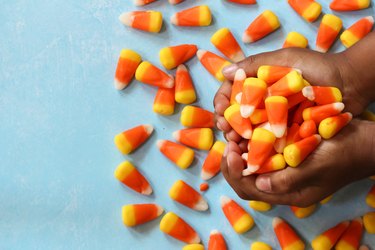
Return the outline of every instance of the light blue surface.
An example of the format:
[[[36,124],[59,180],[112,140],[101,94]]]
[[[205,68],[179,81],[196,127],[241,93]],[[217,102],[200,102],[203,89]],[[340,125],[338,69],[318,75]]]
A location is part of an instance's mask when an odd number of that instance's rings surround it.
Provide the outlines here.
[[[308,219],[296,220],[287,207],[277,207],[267,213],[255,213],[248,208],[247,203],[236,198],[255,218],[257,227],[242,236],[235,234],[224,217],[219,205],[220,194],[236,197],[221,175],[210,181],[210,190],[204,194],[211,208],[205,213],[192,211],[171,201],[166,192],[175,180],[182,179],[197,188],[201,182],[198,174],[206,153],[197,151],[197,161],[190,169],[183,171],[174,166],[160,154],[155,145],[156,139],[170,139],[173,131],[181,128],[178,119],[181,106],[177,108],[176,116],[162,117],[152,113],[152,105],[156,89],[134,81],[125,91],[114,90],[112,83],[119,52],[123,48],[131,48],[139,52],[145,60],[149,60],[159,66],[158,52],[163,46],[185,43],[195,43],[201,48],[217,52],[210,43],[209,38],[220,27],[230,27],[237,39],[250,22],[263,10],[268,8],[274,10],[282,23],[281,29],[258,43],[242,46],[247,55],[280,48],[288,31],[296,30],[308,37],[310,44],[314,44],[318,22],[311,24],[304,22],[284,1],[258,0],[259,4],[247,7],[220,1],[189,0],[177,6],[170,6],[166,0],[161,0],[141,9],[155,9],[163,12],[165,21],[164,31],[159,34],[149,34],[123,27],[118,20],[119,13],[136,9],[130,0],[120,0],[65,1],[19,0],[15,1],[2,1],[0,12],[0,172],[0,249],[180,249],[183,244],[161,233],[158,228],[159,219],[140,227],[128,229],[121,224],[121,206],[130,203],[158,202],[168,211],[175,211],[196,229],[206,245],[211,228],[222,231],[231,249],[248,249],[251,242],[260,239],[278,248],[271,226],[272,217],[278,215],[289,220],[307,242],[323,230],[342,220],[359,216],[370,210],[364,203],[365,196],[372,183],[366,180],[346,188],[337,194],[329,204],[320,207],[318,211]],[[126,159],[133,161],[150,181],[156,193],[150,197],[143,197],[120,185],[112,175],[118,163]],[[113,136],[125,129],[144,123],[154,124],[156,131],[149,141],[139,150],[129,156],[125,157],[118,152],[113,143]],[[173,12],[198,4],[208,4],[211,8],[214,18],[213,26],[201,28],[181,28],[171,26],[168,21]],[[197,104],[212,111],[212,99],[219,85],[194,58],[188,63],[199,97]],[[360,17],[373,14],[373,9],[341,14],[346,27]],[[364,235],[363,242],[375,246],[375,236]],[[329,13],[327,0],[324,4],[324,12]],[[343,49],[338,41],[334,50]]]

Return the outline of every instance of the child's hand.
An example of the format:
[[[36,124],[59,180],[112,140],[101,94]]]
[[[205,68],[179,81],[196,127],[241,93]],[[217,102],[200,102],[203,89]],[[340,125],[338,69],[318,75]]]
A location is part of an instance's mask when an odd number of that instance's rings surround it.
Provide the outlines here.
[[[338,134],[330,140],[324,140],[318,147],[301,165],[296,168],[289,167],[283,170],[257,176],[256,175],[242,176],[242,171],[246,165],[241,157],[243,151],[235,142],[229,142],[225,151],[222,163],[222,172],[227,181],[241,198],[248,200],[259,200],[275,204],[285,204],[303,207],[311,205],[323,199],[349,183],[375,174],[375,123],[364,121],[354,120]]]

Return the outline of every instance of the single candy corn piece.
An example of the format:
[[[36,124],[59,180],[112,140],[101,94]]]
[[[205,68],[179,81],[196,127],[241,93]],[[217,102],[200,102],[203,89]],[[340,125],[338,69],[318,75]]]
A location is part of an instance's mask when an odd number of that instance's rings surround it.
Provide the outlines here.
[[[294,206],[290,206],[291,209],[293,213],[296,217],[300,219],[305,218],[311,215],[316,209],[316,204],[315,204],[308,207],[303,208]]]
[[[187,9],[181,11],[174,14],[170,19],[171,23],[177,26],[209,26],[211,23],[212,18],[211,16],[211,12],[208,6],[204,5],[200,5],[202,6],[197,6]]]
[[[288,107],[289,109],[292,108],[297,105],[306,100],[306,97],[301,93],[303,92],[299,92],[295,94],[293,94],[287,97],[288,101]]]
[[[175,68],[181,64],[187,61],[193,57],[196,54],[197,50],[197,46],[192,44],[182,44],[182,45],[167,47],[161,49],[159,53],[160,62],[165,68],[169,70]]]
[[[201,179],[206,180],[210,179],[216,175],[220,170],[220,165],[221,161],[226,145],[224,142],[220,141],[216,141],[209,152],[203,164],[201,172]]]
[[[146,195],[150,195],[153,191],[149,183],[145,177],[135,168],[133,164],[128,161],[125,161],[120,164],[119,164],[114,173],[115,178],[125,185],[137,192]]]
[[[322,6],[317,2],[313,0],[288,0],[288,2],[293,9],[308,22],[314,22],[319,16],[322,10]]]
[[[308,100],[313,101],[319,105],[329,104],[337,102],[342,102],[342,96],[341,92],[338,88],[334,87],[329,87],[311,86],[307,86],[302,89],[302,93]]]
[[[267,85],[263,80],[256,78],[251,77],[246,79],[243,85],[241,101],[240,109],[241,115],[242,117],[246,118],[250,117],[253,113],[254,111],[263,100],[264,97],[267,91]]]
[[[246,232],[252,228],[254,224],[254,221],[250,214],[248,213],[239,205],[233,200],[226,196],[221,196],[220,201],[221,203],[221,207],[226,217],[233,228],[238,234],[241,234]]]
[[[231,32],[228,28],[222,28],[217,31],[214,34],[211,38],[211,43],[222,53],[233,62],[237,62],[241,61],[245,59],[245,56],[241,48]]]
[[[295,111],[293,117],[292,122],[297,124],[300,125],[302,124],[304,120],[303,117],[303,111],[306,109],[315,105],[314,102],[307,100],[304,101],[303,100]]]
[[[179,216],[172,212],[168,212],[168,213],[164,215],[161,221],[159,226],[161,231],[167,234],[172,237],[188,244],[196,244],[200,242],[201,241],[199,236],[194,229],[181,218]]]
[[[319,134],[325,139],[329,139],[336,135],[339,131],[349,123],[352,119],[352,114],[348,112],[339,115],[327,118],[321,121],[319,125]]]
[[[265,161],[266,161],[273,150],[273,147],[276,139],[275,135],[271,132],[263,128],[256,128],[254,131],[250,141],[249,142],[250,148],[248,152],[247,168],[242,171],[242,176],[246,176],[251,174],[258,170]]]
[[[294,122],[290,128],[288,128],[286,140],[286,145],[289,145],[297,142],[302,139],[299,134],[299,130],[300,128],[299,124],[295,123]]]
[[[253,113],[251,114],[250,119],[251,123],[255,125],[263,123],[268,121],[267,111],[264,109],[255,109]]]
[[[363,220],[364,226],[367,232],[367,233],[371,234],[375,234],[375,212],[368,212],[363,216]]]
[[[338,17],[332,14],[325,14],[322,19],[321,23],[319,27],[316,42],[316,49],[317,51],[325,53],[329,50],[336,39],[339,33],[342,28],[342,20]]]
[[[355,23],[346,30],[341,34],[340,39],[344,46],[348,48],[352,46],[364,37],[370,32],[372,28],[374,23],[374,19],[372,16],[368,16],[361,19]]]
[[[321,141],[321,139],[320,135],[313,135],[311,136],[303,139],[295,143],[289,145],[285,147],[284,152],[284,157],[287,164],[292,167],[297,167],[308,155],[314,151]]]
[[[303,250],[305,249],[305,245],[298,235],[296,233],[290,226],[289,224],[280,218],[276,216],[273,220],[273,225],[274,231],[276,235],[282,250]]]
[[[339,239],[348,227],[349,226],[349,222],[348,221],[344,221],[329,229],[313,239],[311,243],[313,249],[316,250],[320,250],[333,249],[334,246]]]
[[[293,68],[288,67],[276,66],[265,65],[259,67],[257,72],[257,76],[258,78],[263,80],[264,81],[269,85],[274,83],[278,81],[292,71],[293,71]]]
[[[291,95],[295,94],[299,92],[305,87],[303,79],[301,75],[301,74],[296,71],[293,70],[268,88],[269,95],[274,96],[282,96],[287,97]]]
[[[143,6],[156,1],[157,0],[134,0],[134,4],[137,6]]]
[[[210,233],[210,235],[208,243],[208,250],[226,250],[227,248],[225,240],[222,234],[217,230],[212,230]]]
[[[192,209],[199,211],[205,211],[209,208],[207,203],[200,194],[189,185],[183,181],[179,180],[174,183],[172,187],[170,188],[169,193],[170,198]]]
[[[164,88],[173,88],[174,86],[174,80],[173,76],[169,75],[153,65],[150,62],[144,61],[138,67],[135,74],[136,79],[141,82],[151,85]]]
[[[332,10],[339,11],[352,11],[364,9],[369,7],[371,1],[369,0],[333,0],[330,5],[330,7]]]
[[[261,39],[276,30],[280,27],[280,24],[278,18],[272,11],[268,10],[266,10],[255,19],[248,27],[245,31],[243,35],[242,40],[244,43],[251,43]]]
[[[236,98],[237,95],[242,92],[243,85],[246,78],[246,74],[244,70],[242,69],[238,69],[235,74],[233,83],[232,88],[230,103],[231,105],[237,103]]]
[[[227,66],[231,64],[229,61],[227,61],[223,58],[211,52],[203,50],[198,50],[197,52],[197,56],[202,65],[204,66],[209,73],[215,77],[218,81],[222,82],[226,79],[222,73],[222,69]]]
[[[174,139],[179,142],[187,146],[202,150],[209,150],[212,146],[214,137],[213,135],[213,131],[209,128],[192,128],[190,129],[185,129],[177,131],[176,130],[173,134]]]
[[[201,183],[200,186],[200,191],[203,192],[207,191],[209,188],[209,184],[205,182],[203,183]]]
[[[256,242],[252,243],[252,244],[250,248],[250,250],[272,250],[271,246],[270,246],[267,244],[263,242]]]
[[[302,116],[305,121],[309,120],[313,120],[316,124],[318,124],[325,119],[339,114],[345,108],[344,104],[340,102],[336,102],[336,103],[329,104],[307,108],[303,111]]]
[[[255,173],[256,174],[260,174],[267,173],[283,169],[286,167],[286,163],[284,158],[282,154],[277,154],[270,156],[265,162]]]
[[[269,211],[272,207],[272,205],[268,203],[260,201],[256,201],[252,200],[250,201],[249,202],[249,206],[256,211],[263,212]]]
[[[299,133],[302,138],[306,138],[313,135],[317,133],[317,127],[314,121],[310,120],[306,121],[304,121],[301,125],[299,131]]]
[[[189,244],[185,246],[181,249],[184,250],[204,250],[204,246],[201,244]]]
[[[124,154],[128,154],[135,150],[136,149],[147,140],[153,131],[153,126],[151,125],[141,125],[136,127],[135,127],[116,135],[114,139],[114,142],[118,149],[118,150]]]
[[[375,121],[375,113],[373,113],[373,112],[369,110],[365,110],[361,115],[361,118],[365,120],[371,121]]]
[[[122,217],[124,225],[131,227],[145,223],[149,221],[153,220],[161,215],[164,211],[162,207],[156,204],[133,204],[131,205],[126,205],[122,207]]]
[[[161,115],[171,115],[174,113],[175,103],[175,92],[174,88],[158,88],[158,90],[155,97],[153,105],[153,111]]]
[[[302,48],[306,48],[308,45],[308,41],[306,37],[299,33],[294,31],[289,33],[288,34],[284,43],[282,47],[284,48],[295,47]]]
[[[366,197],[366,201],[367,205],[373,208],[375,208],[375,185],[373,185]]]
[[[256,2],[256,0],[227,0],[230,2],[241,4],[249,5],[251,4],[255,4]]]
[[[184,64],[180,64],[177,68],[175,80],[175,101],[179,103],[186,104],[190,104],[196,101],[196,94],[194,86],[192,80],[188,71]]]
[[[363,223],[361,218],[360,217],[351,221],[348,227],[339,240],[335,246],[335,250],[354,250],[358,249],[362,237],[363,229]]]
[[[173,5],[179,4],[180,3],[184,1],[185,0],[168,0],[169,3]]]
[[[236,104],[233,104],[226,109],[224,113],[224,116],[227,121],[236,132],[242,137],[246,139],[250,139],[252,134],[252,128],[251,121],[248,119],[242,117],[240,111],[240,105]]]
[[[133,51],[129,49],[123,49],[120,54],[116,70],[114,82],[115,88],[119,90],[123,89],[128,86],[135,73],[137,68],[141,61],[142,60],[140,55],[134,51]]]
[[[166,140],[159,140],[158,142],[157,140],[157,145],[160,151],[170,160],[182,169],[186,169],[190,166],[194,159],[194,151],[191,149],[182,145]]]
[[[268,116],[268,120],[271,126],[272,131],[275,135],[278,138],[282,138],[285,133],[287,128],[288,106],[288,101],[285,97],[281,96],[272,96],[267,98],[266,98],[265,102],[267,114]]]
[[[185,106],[182,111],[181,113],[180,120],[181,124],[186,127],[208,128],[213,128],[214,126],[214,114],[211,112],[201,108],[193,106]]]
[[[126,12],[120,15],[119,19],[124,25],[137,29],[149,32],[156,33],[160,32],[163,22],[162,16],[161,12],[149,10],[150,11],[140,11]]]

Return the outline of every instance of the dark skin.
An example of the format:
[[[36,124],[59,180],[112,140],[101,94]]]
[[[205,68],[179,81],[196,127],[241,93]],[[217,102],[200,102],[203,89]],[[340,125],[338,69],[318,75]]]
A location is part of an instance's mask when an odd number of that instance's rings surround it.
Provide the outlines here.
[[[224,111],[229,105],[231,85],[235,72],[238,68],[244,69],[248,77],[256,76],[257,68],[262,65],[271,65],[288,66],[302,70],[303,75],[312,85],[327,86],[336,86],[342,91],[346,107],[345,110],[356,116],[363,112],[370,102],[375,101],[375,33],[370,33],[366,38],[344,52],[336,54],[324,54],[305,49],[290,48],[256,55],[249,57],[243,61],[223,69],[223,73],[229,81],[223,83],[215,96],[214,103],[218,128],[223,131],[228,142],[222,162],[222,172],[227,181],[241,198],[248,200],[259,200],[274,204],[281,204],[305,207],[313,204],[332,194],[348,184],[375,174],[375,123],[355,119],[337,135],[329,140],[324,140],[312,154],[301,164],[296,168],[287,168],[276,172],[259,175],[242,176],[242,171],[245,166],[240,154],[247,151],[247,141],[242,139],[230,126],[223,117]]]

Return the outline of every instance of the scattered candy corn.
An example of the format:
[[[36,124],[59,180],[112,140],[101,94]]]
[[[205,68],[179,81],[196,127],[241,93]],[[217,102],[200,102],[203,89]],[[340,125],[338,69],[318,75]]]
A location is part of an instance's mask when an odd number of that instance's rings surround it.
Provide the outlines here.
[[[317,124],[318,124],[323,120],[329,117],[331,117],[339,114],[344,108],[344,104],[340,102],[335,102],[337,103],[334,103],[318,106],[307,108],[303,111],[303,118],[306,122],[308,120],[312,120]]]
[[[128,85],[133,77],[137,68],[141,61],[142,60],[140,55],[134,51],[129,49],[123,49],[120,54],[116,70],[114,82],[115,88],[119,90],[123,89],[128,86]]]
[[[250,202],[249,200],[249,206],[256,211],[264,212],[269,211],[272,207],[272,205],[268,203],[260,201],[251,200]]]
[[[233,228],[237,233],[241,234],[246,232],[252,228],[254,224],[254,221],[252,217],[240,206],[233,200],[226,196],[221,196],[220,200],[221,204],[221,207],[226,217]]]
[[[181,64],[182,64],[190,59],[196,54],[197,50],[197,46],[192,44],[184,44],[176,46],[166,47],[160,50],[159,55],[160,60],[162,65],[167,69],[169,70],[175,68]]]
[[[185,0],[168,0],[169,3],[173,5],[179,4],[180,3],[184,1]]]
[[[191,226],[187,224],[184,220],[174,213],[172,212],[167,212],[169,213],[165,214],[160,223],[160,230],[165,233],[172,237],[184,242],[188,244],[196,244],[200,242],[201,241],[199,236]]]
[[[124,25],[137,29],[149,32],[157,33],[160,32],[163,22],[162,16],[161,12],[149,10],[150,11],[139,11],[127,12],[120,15],[119,19]]]
[[[355,250],[359,248],[361,237],[362,239],[363,227],[363,223],[361,218],[360,217],[351,221],[348,227],[341,237],[340,238],[335,247],[336,250]]]
[[[135,74],[136,79],[141,82],[151,85],[164,88],[173,88],[174,86],[174,78],[161,70],[150,63],[146,61],[143,61],[138,67]]]
[[[363,220],[364,226],[367,232],[367,233],[371,234],[375,234],[375,212],[368,212],[363,216]]]
[[[270,246],[267,244],[263,242],[256,242],[252,243],[252,244],[250,248],[250,250],[272,250],[271,246]]]
[[[185,245],[182,249],[183,250],[204,250],[204,246],[201,244],[187,244],[189,245]]]
[[[170,198],[192,209],[199,211],[205,211],[209,208],[207,203],[201,195],[189,185],[183,181],[179,180],[174,183],[172,187],[170,188],[169,193]]]
[[[305,249],[305,245],[300,238],[296,233],[290,226],[289,224],[280,218],[276,217],[273,220],[273,227],[278,240],[282,250],[303,250]]]
[[[203,183],[201,183],[200,186],[200,191],[203,192],[207,191],[209,188],[209,184],[205,182]]]
[[[301,75],[301,74],[294,70],[293,70],[286,75],[268,88],[269,95],[274,96],[282,96],[287,97],[291,95],[295,94],[299,92],[305,87],[303,79]]]
[[[319,27],[318,34],[317,33],[316,47],[317,51],[325,53],[329,50],[336,39],[339,33],[342,28],[342,20],[338,17],[332,14],[325,14],[322,19],[322,21]]]
[[[332,10],[339,11],[351,11],[364,9],[369,7],[371,1],[369,0],[333,0],[330,5],[330,7]]]
[[[210,128],[193,128],[189,129],[185,129],[177,131],[176,130],[173,134],[174,139],[179,142],[187,146],[203,150],[208,150],[212,147],[214,137],[213,132]]]
[[[272,96],[267,98],[266,98],[265,102],[267,114],[268,116],[268,120],[271,126],[272,131],[277,138],[279,138],[283,137],[285,133],[287,128],[288,106],[288,101],[285,97],[281,96]]]
[[[322,10],[322,9],[321,5],[317,2],[313,0],[288,0],[288,2],[293,9],[308,22],[314,22],[319,16]]]
[[[161,215],[164,211],[162,207],[156,204],[134,204],[132,205],[126,205],[122,207],[122,217],[124,225],[131,227],[145,223],[149,221],[153,220]]]
[[[114,173],[115,178],[125,185],[137,192],[146,195],[150,195],[153,191],[149,183],[145,177],[135,168],[133,164],[128,161],[125,161],[120,164],[119,164]]]
[[[242,117],[247,118],[251,116],[255,110],[263,100],[264,97],[267,91],[267,85],[263,80],[256,78],[252,78],[252,77],[246,79],[243,85],[241,101],[240,109],[241,115]]]
[[[153,111],[156,113],[163,115],[171,115],[174,113],[175,103],[175,92],[174,88],[158,88],[158,90],[155,97],[153,107]]]
[[[155,0],[134,0],[134,4],[137,6],[141,6],[146,5],[150,3],[157,1]]]
[[[313,249],[316,250],[321,250],[332,249],[336,243],[348,227],[349,226],[349,222],[348,221],[344,221],[329,229],[324,232],[313,239],[311,243]]]
[[[157,140],[157,145],[160,151],[170,160],[182,169],[185,169],[189,167],[194,159],[194,151],[191,149],[182,145],[166,140]]]
[[[286,167],[286,163],[284,158],[282,154],[276,154],[271,156],[265,161],[265,162],[258,170],[253,173],[257,174],[261,174],[275,171],[283,169]]]
[[[212,230],[210,233],[210,235],[208,243],[208,250],[226,250],[227,248],[225,240],[222,234],[217,230]]]
[[[263,80],[269,85],[274,83],[278,81],[289,73],[294,70],[293,68],[278,66],[273,66],[265,65],[259,67],[257,72],[257,76],[258,78]]]
[[[246,74],[244,70],[242,69],[238,69],[235,74],[233,83],[232,88],[231,96],[230,100],[230,104],[234,104],[236,103],[240,104],[236,101],[236,96],[240,93],[242,92],[243,85],[246,78]]]
[[[256,0],[227,0],[234,3],[243,4],[255,4],[256,2]]]
[[[147,140],[153,131],[153,126],[151,125],[142,125],[135,127],[125,131],[115,136],[114,141],[115,144],[121,153],[125,154],[129,154],[136,149]]]
[[[214,126],[214,114],[211,112],[198,107],[192,106],[185,106],[182,111],[181,114],[180,121],[183,126],[188,127],[209,128],[213,128]]]
[[[221,161],[226,145],[224,142],[220,141],[216,141],[209,152],[203,164],[201,174],[201,179],[206,180],[210,179],[216,175],[220,170],[220,165]]]
[[[373,208],[375,208],[375,185],[373,185],[366,197],[366,201],[367,205],[368,205]]]
[[[291,209],[295,216],[300,219],[305,218],[311,215],[315,211],[317,206],[315,204],[308,207],[304,208],[294,206],[290,206]]]
[[[339,131],[349,123],[352,119],[352,114],[348,112],[340,114],[339,115],[327,118],[321,121],[319,125],[319,134],[325,139],[329,139],[336,135]]]
[[[200,5],[202,6],[197,6],[192,8],[186,9],[176,13],[170,19],[171,23],[177,26],[209,26],[211,23],[212,18],[211,16],[211,12],[208,6],[204,5]]]
[[[301,125],[299,131],[299,133],[302,138],[306,138],[313,135],[317,133],[317,127],[314,121],[310,120],[306,121],[304,121]]]
[[[344,46],[348,48],[352,46],[368,34],[372,29],[374,23],[374,19],[372,16],[368,16],[361,19],[355,23],[346,30],[341,34],[340,39]]]
[[[209,73],[215,77],[218,81],[222,82],[226,79],[222,73],[222,69],[227,66],[231,64],[229,61],[227,61],[221,57],[211,52],[203,50],[198,50],[197,52],[197,56],[202,65],[204,66]]]
[[[299,33],[294,31],[289,33],[288,34],[284,43],[282,47],[285,48],[293,47],[306,48],[308,45],[308,41],[306,37]]]
[[[242,41],[245,43],[251,43],[261,39],[274,31],[280,27],[280,24],[278,18],[272,11],[268,10],[266,10],[255,19],[248,27],[245,31],[243,35]]]
[[[245,56],[241,48],[231,32],[228,28],[222,28],[217,31],[214,34],[211,38],[211,43],[222,53],[233,62],[237,62],[241,61],[245,59]]]
[[[309,137],[308,137],[297,142],[289,145],[285,147],[284,152],[284,157],[287,164],[292,167],[296,167],[311,153],[312,153],[319,144],[321,142],[321,138],[320,135],[313,135]]]
[[[236,132],[241,136],[246,139],[250,139],[252,135],[252,128],[251,121],[248,119],[242,117],[240,111],[240,105],[238,104],[233,104],[226,109],[224,113],[224,116],[227,121]]]
[[[196,101],[196,94],[194,86],[192,80],[188,71],[184,64],[180,64],[177,68],[175,80],[175,98],[176,102],[184,104],[190,104]]]

